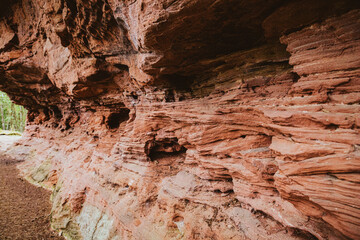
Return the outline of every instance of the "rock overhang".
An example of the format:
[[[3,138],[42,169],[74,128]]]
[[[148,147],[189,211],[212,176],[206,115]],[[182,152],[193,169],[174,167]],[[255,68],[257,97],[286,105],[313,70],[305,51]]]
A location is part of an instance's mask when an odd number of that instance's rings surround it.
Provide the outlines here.
[[[359,128],[358,114],[359,94],[359,1],[203,1],[109,1],[62,1],[18,0],[4,6],[8,11],[1,11],[0,89],[8,93],[13,100],[29,109],[28,124],[22,145],[18,145],[27,160],[22,172],[34,178],[39,171],[47,176],[42,181],[57,185],[54,191],[54,226],[73,235],[76,231],[97,232],[105,229],[93,227],[85,221],[77,223],[83,214],[93,213],[94,220],[106,215],[107,236],[118,235],[135,238],[154,237],[168,239],[184,236],[189,239],[212,237],[223,238],[239,235],[238,239],[255,238],[259,235],[289,239],[309,238],[328,239],[358,238],[359,234],[356,228],[359,224],[357,195]],[[241,215],[250,220],[241,221]]]

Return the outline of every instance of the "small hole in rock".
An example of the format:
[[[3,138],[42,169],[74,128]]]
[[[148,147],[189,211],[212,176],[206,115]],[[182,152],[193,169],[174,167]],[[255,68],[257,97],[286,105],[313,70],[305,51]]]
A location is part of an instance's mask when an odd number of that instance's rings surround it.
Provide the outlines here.
[[[120,125],[123,122],[127,121],[129,118],[129,114],[130,110],[128,109],[121,109],[121,111],[115,113],[111,113],[108,118],[107,121],[107,125],[109,129],[117,129]]]
[[[122,71],[126,71],[129,72],[129,67],[127,65],[121,64],[114,64],[115,67]]]
[[[132,92],[131,95],[132,98],[136,100],[138,99],[138,95],[134,92]]]
[[[325,129],[334,130],[338,129],[339,127],[339,125],[334,124],[330,124],[326,126]]]
[[[175,102],[175,100],[174,91],[172,90],[166,90],[165,93],[165,101],[168,102]]]
[[[181,216],[176,216],[173,218],[173,222],[179,222],[184,221],[184,218]]]
[[[145,150],[147,154],[151,161],[153,161],[164,158],[183,157],[187,149],[183,146],[178,144],[178,139],[176,138],[169,138],[158,141],[149,141],[146,143]]]

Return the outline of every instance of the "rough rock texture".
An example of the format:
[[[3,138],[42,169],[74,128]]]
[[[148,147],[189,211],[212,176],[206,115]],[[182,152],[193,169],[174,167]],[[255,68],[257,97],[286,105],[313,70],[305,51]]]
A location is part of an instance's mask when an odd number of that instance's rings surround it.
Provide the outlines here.
[[[53,189],[52,226],[70,239],[360,239],[360,234],[360,11],[359,1],[206,0],[14,0],[0,5],[0,89],[8,93],[16,103],[24,105],[29,111],[25,135],[7,154],[26,159],[20,170],[30,181]]]

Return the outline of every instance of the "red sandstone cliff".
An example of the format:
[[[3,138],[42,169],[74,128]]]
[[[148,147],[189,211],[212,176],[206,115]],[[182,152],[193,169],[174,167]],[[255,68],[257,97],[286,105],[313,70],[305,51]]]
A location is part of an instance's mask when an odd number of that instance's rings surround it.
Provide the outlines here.
[[[359,1],[203,0],[13,0],[0,4],[0,89],[8,93],[14,102],[25,106],[29,111],[27,127],[23,139],[7,153],[27,160],[20,168],[28,180],[53,190],[52,226],[70,239],[360,239],[360,231],[360,10]]]

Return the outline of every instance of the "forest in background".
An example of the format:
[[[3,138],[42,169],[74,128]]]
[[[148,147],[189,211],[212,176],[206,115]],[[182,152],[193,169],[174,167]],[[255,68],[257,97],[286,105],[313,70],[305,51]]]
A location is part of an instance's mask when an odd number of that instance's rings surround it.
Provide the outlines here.
[[[25,127],[27,114],[27,110],[23,107],[15,104],[11,102],[10,98],[8,97],[6,93],[0,91],[0,130],[9,130],[14,131],[23,132]]]

